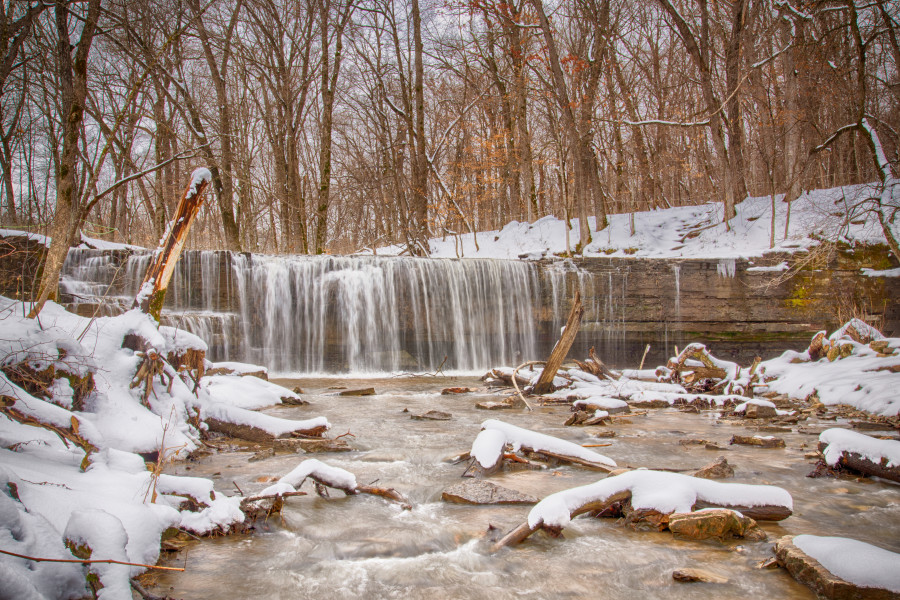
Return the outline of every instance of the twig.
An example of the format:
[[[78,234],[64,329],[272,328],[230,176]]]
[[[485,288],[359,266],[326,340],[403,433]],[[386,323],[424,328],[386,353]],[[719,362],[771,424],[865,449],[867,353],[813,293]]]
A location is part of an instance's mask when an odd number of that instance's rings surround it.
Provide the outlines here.
[[[526,366],[530,366],[538,364],[545,364],[545,361],[529,361],[520,365],[514,369],[511,380],[516,391],[520,398],[529,410],[530,411],[534,410],[525,398],[517,384],[516,377],[519,370],[520,369]]]
[[[151,569],[175,571],[185,571],[185,568],[168,567],[138,563],[127,562],[110,559],[64,559],[42,558],[34,557],[20,554],[0,549],[0,553],[37,562],[71,563],[84,564],[114,564],[141,567]]]
[[[645,359],[650,349],[650,344],[645,345],[645,349],[641,360],[640,365],[638,370],[642,370],[644,365]]]
[[[332,439],[336,440],[346,436],[354,437],[355,439],[355,434],[352,434],[350,430],[348,429],[346,433],[339,435]]]
[[[241,489],[235,481],[232,481],[233,484],[240,494],[241,496],[245,496],[244,492]]]
[[[612,444],[610,443],[602,443],[600,444],[582,444],[582,447],[588,448],[599,447],[605,447],[612,446]]]

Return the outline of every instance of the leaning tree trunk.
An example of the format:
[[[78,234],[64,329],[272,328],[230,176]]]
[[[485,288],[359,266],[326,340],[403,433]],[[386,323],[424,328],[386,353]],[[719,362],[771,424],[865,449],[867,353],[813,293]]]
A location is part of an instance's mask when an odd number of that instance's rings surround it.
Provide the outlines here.
[[[538,380],[533,389],[534,394],[543,394],[553,390],[553,381],[557,372],[565,359],[578,333],[584,311],[579,292],[576,291],[572,308],[568,317],[566,325],[559,340],[553,349]]]
[[[191,183],[185,190],[174,216],[155,253],[153,261],[146,271],[142,284],[132,306],[152,316],[158,321],[169,282],[188,235],[190,227],[202,204],[203,194],[212,179],[209,169],[201,168],[193,171]]]

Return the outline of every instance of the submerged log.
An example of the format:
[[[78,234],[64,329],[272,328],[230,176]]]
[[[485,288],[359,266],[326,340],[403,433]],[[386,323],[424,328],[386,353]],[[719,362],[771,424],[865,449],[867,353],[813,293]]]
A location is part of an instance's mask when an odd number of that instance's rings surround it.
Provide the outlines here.
[[[199,211],[203,201],[203,194],[212,178],[210,172],[206,168],[194,170],[192,180],[185,190],[170,224],[157,249],[153,260],[145,273],[143,281],[132,307],[137,308],[159,320],[167,288],[187,238],[192,223]]]
[[[544,394],[553,390],[553,381],[558,371],[576,338],[584,312],[584,308],[581,301],[580,292],[576,291],[572,308],[560,338],[554,347],[533,390],[533,394]]]

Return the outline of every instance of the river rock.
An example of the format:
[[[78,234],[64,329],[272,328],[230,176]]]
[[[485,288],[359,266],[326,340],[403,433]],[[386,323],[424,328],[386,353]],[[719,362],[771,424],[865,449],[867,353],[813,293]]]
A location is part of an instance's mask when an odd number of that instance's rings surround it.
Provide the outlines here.
[[[450,387],[442,389],[441,394],[444,395],[462,394],[474,392],[475,390],[474,388],[462,387]]]
[[[767,538],[765,532],[757,525],[756,521],[733,510],[720,508],[713,508],[687,513],[674,513],[669,516],[668,527],[673,534],[681,538],[700,540],[715,538],[723,541],[732,537],[738,537],[756,541],[763,541]]]
[[[267,448],[253,454],[248,460],[248,462],[254,462],[266,459],[275,456],[275,448]]]
[[[730,444],[749,445],[765,448],[785,448],[785,443],[783,439],[772,436],[742,436],[734,435],[731,439]]]
[[[301,406],[309,405],[310,403],[307,401],[297,397],[298,396],[282,396],[281,400],[284,405]]]
[[[512,404],[504,402],[486,401],[475,404],[475,408],[485,410],[496,410],[511,409],[513,408]]]
[[[454,485],[443,492],[442,497],[443,501],[465,504],[487,505],[508,504],[535,504],[539,500],[533,496],[509,489],[484,480],[471,479]]]
[[[900,598],[900,594],[883,588],[867,587],[862,587],[846,581],[830,572],[819,561],[805,553],[793,543],[794,536],[784,536],[776,542],[774,550],[778,563],[788,571],[796,580],[812,589],[818,597],[830,600],[896,600]]]
[[[771,406],[756,404],[749,404],[744,411],[744,417],[748,419],[770,419],[776,417],[777,415],[775,407]]]
[[[717,583],[727,583],[728,579],[701,569],[691,568],[686,568],[673,571],[673,580],[684,583],[696,582]]]
[[[293,438],[277,439],[274,442],[274,450],[278,452],[288,452],[297,453],[304,452],[309,453],[332,452],[346,452],[354,449],[342,439],[315,439]]]
[[[410,418],[414,420],[449,420],[453,417],[451,414],[446,412],[435,410],[430,410],[420,415],[411,414]]]
[[[705,466],[694,473],[692,476],[709,479],[720,479],[729,478],[734,476],[734,471],[733,466],[729,465],[725,457],[720,456],[716,461]]]

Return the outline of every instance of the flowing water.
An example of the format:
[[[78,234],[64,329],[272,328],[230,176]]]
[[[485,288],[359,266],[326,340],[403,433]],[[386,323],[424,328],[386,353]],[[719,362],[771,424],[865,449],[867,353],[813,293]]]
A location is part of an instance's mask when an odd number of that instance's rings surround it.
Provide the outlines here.
[[[303,489],[311,495],[288,499],[281,519],[273,517],[255,533],[192,542],[187,551],[162,564],[187,567],[186,572],[160,574],[154,592],[188,600],[335,598],[612,598],[814,598],[813,594],[782,570],[755,569],[756,564],[771,556],[772,542],[782,535],[803,533],[848,536],[900,552],[900,486],[872,480],[806,478],[813,465],[803,454],[814,449],[818,432],[835,422],[810,422],[775,435],[786,438],[787,449],[767,449],[727,446],[732,434],[748,434],[748,428],[720,419],[715,411],[691,414],[668,408],[616,421],[614,439],[594,437],[604,427],[563,427],[569,409],[565,406],[539,407],[532,413],[522,410],[488,412],[473,408],[476,401],[497,398],[498,394],[440,395],[443,386],[479,386],[475,378],[306,379],[278,381],[290,387],[301,385],[311,406],[270,408],[266,412],[290,419],[326,415],[333,426],[330,436],[351,432],[353,452],[313,456],[355,473],[359,482],[399,489],[414,505],[409,512],[378,497],[366,496],[319,498],[308,483]],[[557,540],[538,533],[516,547],[489,554],[490,536],[506,532],[526,519],[528,506],[482,507],[451,504],[441,501],[441,491],[458,482],[467,465],[448,462],[447,458],[469,449],[483,419],[495,418],[579,443],[611,443],[596,450],[627,466],[694,470],[724,455],[736,470],[735,482],[774,484],[785,488],[794,496],[794,515],[778,524],[762,523],[770,542],[680,541],[667,532],[634,530],[612,519],[577,518]],[[218,454],[172,467],[176,473],[212,477],[218,490],[256,491],[269,484],[264,479],[283,475],[308,456],[280,454],[259,462],[248,462],[250,451]],[[556,491],[594,481],[604,475],[579,468],[561,468],[502,473],[490,479],[498,484],[540,497]],[[672,570],[695,566],[728,578],[726,584],[680,584],[672,580]],[[357,398],[336,396],[335,387],[375,387],[377,395]],[[451,412],[452,421],[416,421],[409,417],[433,409]],[[715,451],[678,444],[682,438],[704,438],[727,448]]]

